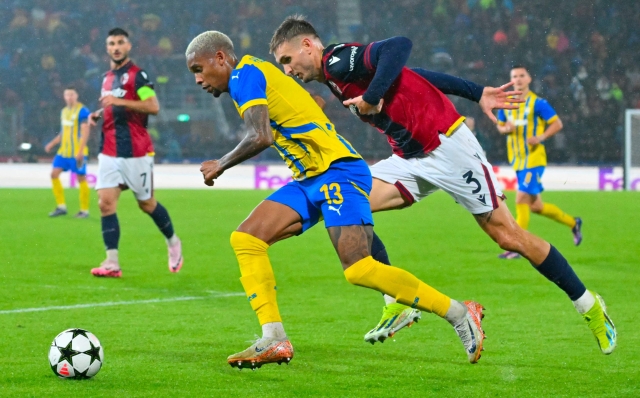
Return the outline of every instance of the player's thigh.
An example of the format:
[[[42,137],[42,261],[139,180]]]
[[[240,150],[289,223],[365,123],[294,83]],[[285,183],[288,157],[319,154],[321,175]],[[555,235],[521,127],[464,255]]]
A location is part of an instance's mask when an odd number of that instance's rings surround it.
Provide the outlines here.
[[[51,172],[51,178],[53,179],[57,179],[63,171],[63,169],[59,167],[54,167]]]
[[[99,153],[98,158],[98,168],[97,179],[95,189],[99,191],[108,188],[117,188],[124,184],[117,158]]]
[[[285,204],[269,199],[260,203],[240,225],[237,229],[237,231],[249,234],[271,245],[279,241],[299,234],[303,231],[302,226],[304,221],[299,213],[291,207]]]
[[[419,171],[420,176],[446,192],[458,203],[464,207],[472,214],[482,214],[497,209],[500,204],[500,198],[504,196],[500,189],[492,166],[487,160],[482,152],[481,148],[472,132],[463,123],[451,137],[441,136],[441,145],[423,159],[416,159],[416,167]]]
[[[538,196],[539,195],[532,195],[526,192],[525,192],[518,190],[516,193],[516,204],[526,204],[531,206],[536,200]]]
[[[374,177],[370,197],[370,204],[372,212],[400,209],[410,206],[413,203],[402,194],[396,185],[387,182]]]
[[[374,180],[370,198],[371,200],[371,208],[373,212],[397,209],[403,208],[423,199],[438,190],[434,185],[417,175],[415,167],[415,159],[403,159],[396,155],[392,156],[373,165],[370,169]]]
[[[144,157],[126,158],[117,158],[118,165],[125,185],[131,190],[138,201],[141,202],[150,200],[153,196],[153,166],[154,158],[151,156],[142,156]]]

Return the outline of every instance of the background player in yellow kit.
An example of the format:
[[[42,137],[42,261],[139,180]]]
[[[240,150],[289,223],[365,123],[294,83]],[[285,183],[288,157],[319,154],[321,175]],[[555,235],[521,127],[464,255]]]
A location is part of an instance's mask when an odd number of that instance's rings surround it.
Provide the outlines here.
[[[346,279],[352,284],[373,289],[394,297],[399,302],[440,316],[451,324],[464,345],[469,361],[475,363],[480,357],[484,335],[481,327],[482,305],[470,301],[463,303],[451,299],[402,269],[380,263],[371,257],[373,222],[368,197],[373,179],[367,165],[349,143],[336,132],[335,127],[308,93],[271,63],[246,54],[241,60],[237,60],[231,40],[221,32],[209,31],[194,38],[185,52],[188,68],[195,76],[196,83],[216,97],[228,91],[247,127],[247,135],[236,148],[219,159],[203,162],[201,170],[206,184],[210,186],[226,170],[258,154],[270,146],[275,148],[292,171],[294,180],[269,196],[265,201],[261,202],[231,236],[231,244],[236,254],[241,272],[241,283],[262,327],[263,336],[245,350],[229,357],[228,362],[231,366],[256,368],[268,363],[289,361],[293,356],[293,348],[284,330],[276,299],[276,281],[267,252],[269,246],[280,240],[299,234],[315,225],[322,217],[343,268]]]
[[[519,65],[513,67],[510,74],[515,89],[523,93],[517,98],[524,99],[524,103],[519,104],[519,110],[498,110],[498,131],[507,136],[508,159],[516,171],[518,183],[518,190],[516,196],[516,220],[519,226],[527,230],[531,211],[566,225],[572,229],[575,246],[579,245],[583,239],[581,230],[582,220],[578,217],[570,216],[555,205],[543,202],[541,196],[543,189],[541,180],[547,161],[544,142],[561,130],[563,126],[562,122],[555,111],[547,101],[529,90],[531,79],[530,75],[525,67]],[[520,258],[519,253],[507,251],[498,257],[506,259]]]
[[[89,137],[90,131],[88,119],[91,112],[82,103],[78,102],[78,94],[74,87],[67,87],[64,91],[64,98],[66,105],[61,112],[61,129],[59,134],[45,146],[45,151],[49,153],[55,145],[61,144],[53,161],[53,169],[51,173],[52,187],[57,206],[53,212],[49,213],[50,218],[67,214],[64,192],[59,176],[64,171],[70,171],[77,174],[79,185],[79,192],[80,210],[74,217],[81,218],[87,218],[89,214],[89,202],[90,192],[86,177],[86,166],[88,154],[87,142]]]

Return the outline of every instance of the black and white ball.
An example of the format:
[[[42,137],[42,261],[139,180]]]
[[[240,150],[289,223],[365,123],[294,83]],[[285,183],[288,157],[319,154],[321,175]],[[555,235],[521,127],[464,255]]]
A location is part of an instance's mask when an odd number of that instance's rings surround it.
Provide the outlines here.
[[[89,331],[82,329],[69,329],[62,332],[56,336],[51,345],[49,353],[49,362],[54,373],[61,378],[83,379],[90,378],[96,375],[102,366],[104,355],[103,349],[98,339]]]

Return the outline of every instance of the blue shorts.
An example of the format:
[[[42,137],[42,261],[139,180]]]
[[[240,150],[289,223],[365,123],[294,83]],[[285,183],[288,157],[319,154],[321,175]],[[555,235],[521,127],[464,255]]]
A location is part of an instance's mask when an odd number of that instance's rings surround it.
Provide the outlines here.
[[[71,171],[79,175],[86,175],[86,165],[88,160],[87,156],[84,157],[84,161],[82,167],[80,168],[77,167],[77,163],[75,158],[67,158],[60,155],[56,155],[53,161],[53,168],[60,168],[64,171]]]
[[[326,228],[339,226],[362,225],[374,225],[368,196],[371,190],[372,178],[368,165],[362,159],[343,159],[335,162],[323,174],[300,181],[292,181],[269,196],[267,200],[283,204],[295,210],[302,217],[302,232],[306,231],[317,223],[323,216]]]
[[[535,195],[539,194],[544,191],[541,180],[542,176],[546,167],[542,166],[531,168],[517,171],[516,172],[518,183],[518,191],[520,191],[531,195]]]

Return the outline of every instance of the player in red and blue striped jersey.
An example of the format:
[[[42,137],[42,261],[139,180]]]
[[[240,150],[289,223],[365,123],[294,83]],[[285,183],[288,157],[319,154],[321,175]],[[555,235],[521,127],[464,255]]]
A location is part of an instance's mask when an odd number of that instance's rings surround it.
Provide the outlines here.
[[[607,315],[601,298],[588,290],[559,251],[547,242],[519,227],[504,203],[490,164],[484,156],[482,148],[448,99],[417,71],[406,67],[412,46],[411,40],[403,37],[397,37],[364,45],[356,43],[331,45],[325,48],[312,25],[297,15],[286,19],[273,35],[269,49],[287,73],[306,82],[314,80],[328,85],[332,92],[362,120],[373,125],[386,136],[394,151],[393,156],[378,163],[371,168],[374,181],[370,195],[372,211],[378,211],[404,208],[440,189],[444,190],[471,213],[484,231],[505,250],[518,252],[529,260],[536,270],[558,286],[567,294],[594,334],[603,353],[610,354],[616,346],[615,328]],[[481,94],[478,103],[495,123],[496,119],[490,112],[492,108],[514,109],[518,107],[506,104],[509,83],[497,89],[486,87],[473,90]]]
[[[131,46],[127,31],[115,27],[108,34],[106,42],[107,51],[111,59],[111,70],[105,73],[102,86],[101,104],[103,108],[92,114],[91,123],[103,116],[101,148],[98,158],[98,178],[96,186],[102,218],[102,232],[107,258],[100,266],[91,270],[92,275],[100,277],[120,277],[122,273],[118,257],[118,251],[120,228],[116,212],[118,200],[123,189],[131,189],[136,197],[140,209],[149,215],[166,238],[169,254],[169,270],[174,273],[179,271],[183,263],[181,242],[175,233],[171,219],[166,209],[155,199],[153,189],[153,175],[154,151],[152,142],[146,128],[149,114],[156,115],[159,111],[159,104],[151,82],[145,72],[131,61],[129,57]]]

